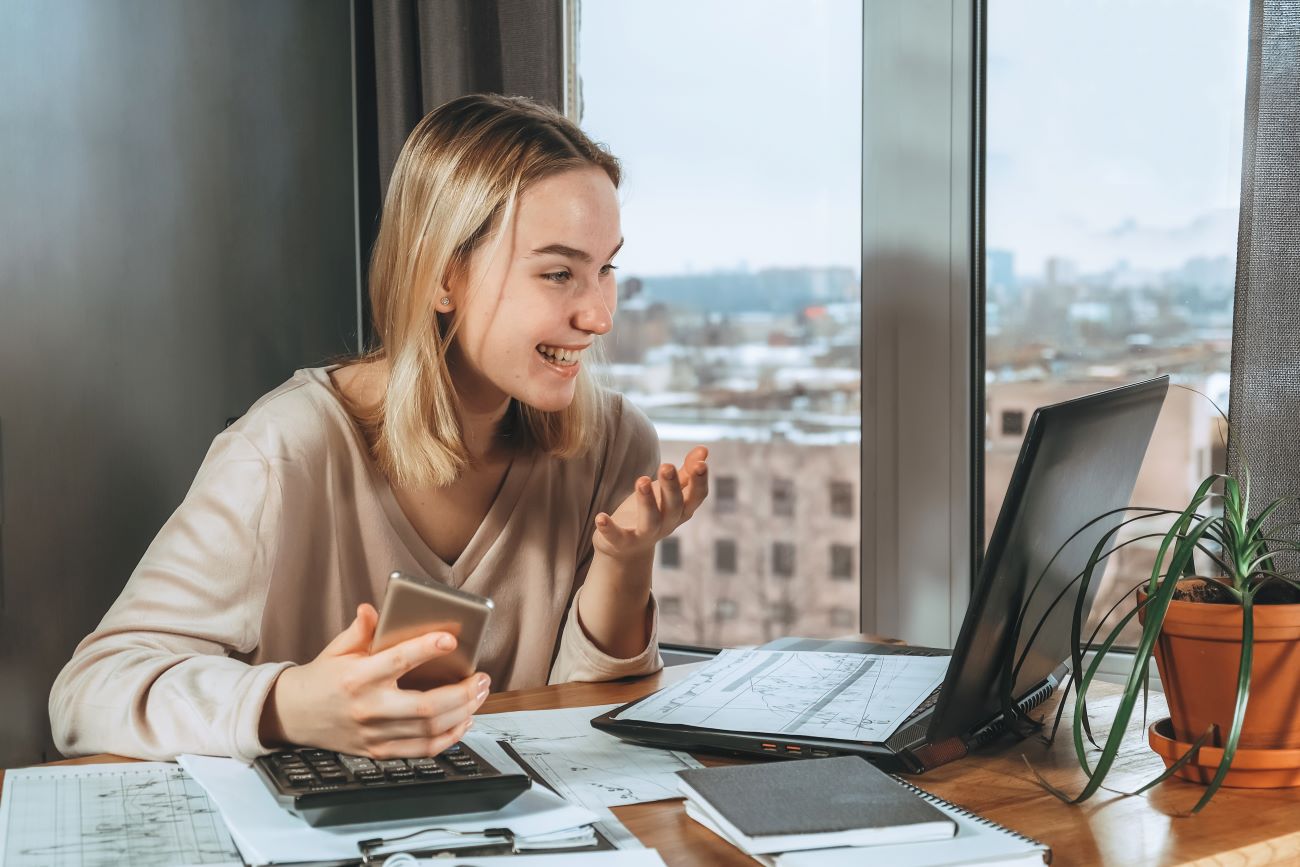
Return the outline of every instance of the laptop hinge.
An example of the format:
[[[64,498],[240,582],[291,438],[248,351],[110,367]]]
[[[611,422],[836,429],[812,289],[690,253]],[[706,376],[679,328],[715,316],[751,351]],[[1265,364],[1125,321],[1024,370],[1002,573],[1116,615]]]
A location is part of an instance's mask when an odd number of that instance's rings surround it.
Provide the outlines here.
[[[909,751],[925,770],[929,770],[963,757],[968,754],[968,748],[965,742],[959,737],[952,737],[936,743],[929,743]]]

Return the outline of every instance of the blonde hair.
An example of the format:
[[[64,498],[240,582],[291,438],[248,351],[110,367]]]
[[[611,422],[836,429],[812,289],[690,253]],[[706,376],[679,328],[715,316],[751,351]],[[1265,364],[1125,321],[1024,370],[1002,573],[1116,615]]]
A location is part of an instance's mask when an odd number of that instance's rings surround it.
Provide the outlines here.
[[[408,137],[394,166],[369,267],[369,287],[377,346],[349,363],[373,360],[387,361],[387,380],[382,399],[374,407],[351,406],[385,475],[402,485],[448,485],[457,479],[471,460],[460,425],[459,400],[445,362],[457,329],[453,316],[450,326],[436,313],[436,300],[445,284],[469,273],[470,256],[499,227],[510,225],[521,194],[541,179],[572,169],[598,167],[618,186],[621,175],[618,161],[555,110],[523,98],[478,94],[453,99],[424,117]],[[582,454],[603,438],[603,396],[584,365],[577,378],[575,399],[563,411],[543,412],[513,399],[502,424],[517,449],[534,448],[561,458]]]

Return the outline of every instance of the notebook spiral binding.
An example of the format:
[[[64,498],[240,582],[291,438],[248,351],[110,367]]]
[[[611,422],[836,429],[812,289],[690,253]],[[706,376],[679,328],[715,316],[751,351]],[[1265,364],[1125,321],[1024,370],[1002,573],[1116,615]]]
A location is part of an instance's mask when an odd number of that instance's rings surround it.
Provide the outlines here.
[[[1019,841],[1044,850],[1050,864],[1051,849],[1040,841],[1017,832],[981,815],[972,812],[952,803],[941,797],[918,787],[894,774],[889,774],[894,781],[926,801],[950,811],[974,822],[991,828],[1007,835]]]

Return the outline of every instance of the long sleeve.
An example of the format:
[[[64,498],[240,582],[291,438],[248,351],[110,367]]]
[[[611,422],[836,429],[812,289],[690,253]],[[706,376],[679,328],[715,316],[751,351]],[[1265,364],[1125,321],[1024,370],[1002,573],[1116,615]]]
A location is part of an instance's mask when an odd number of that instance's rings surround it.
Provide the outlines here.
[[[262,706],[276,676],[290,663],[246,664],[231,654],[248,654],[257,646],[270,575],[273,570],[281,505],[280,487],[265,456],[242,434],[231,429],[216,438],[182,504],[161,529],[121,594],[95,631],[83,640],[55,682],[50,697],[50,716],[56,744],[66,756],[104,752],[164,761],[184,752],[232,756],[248,760],[265,751],[257,737]]]
[[[649,639],[645,648],[633,657],[622,659],[611,656],[595,645],[579,621],[577,600],[594,552],[591,536],[594,531],[594,519],[599,512],[613,513],[621,502],[633,491],[636,480],[643,475],[654,477],[660,458],[658,438],[652,425],[642,412],[620,396],[613,396],[620,408],[614,419],[615,428],[609,439],[596,483],[596,490],[580,541],[579,573],[575,582],[576,589],[566,614],[549,680],[550,684],[574,681],[602,681],[653,673],[663,667],[657,640],[658,610],[652,591],[647,615]]]

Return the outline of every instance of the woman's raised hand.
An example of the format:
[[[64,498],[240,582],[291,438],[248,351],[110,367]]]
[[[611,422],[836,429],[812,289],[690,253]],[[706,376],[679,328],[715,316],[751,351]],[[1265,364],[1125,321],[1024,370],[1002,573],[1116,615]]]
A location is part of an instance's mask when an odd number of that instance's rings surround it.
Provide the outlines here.
[[[658,540],[665,538],[693,515],[707,496],[708,484],[707,466],[708,448],[698,445],[689,451],[680,469],[667,462],[661,465],[654,480],[644,475],[636,481],[634,492],[621,503],[612,515],[602,512],[596,516],[593,542],[597,550],[623,561],[650,554]]]
[[[488,696],[490,680],[486,674],[479,672],[457,683],[422,691],[400,689],[395,681],[408,670],[456,648],[456,639],[448,633],[434,632],[408,640],[371,655],[369,650],[379,616],[374,606],[363,603],[351,625],[332,640],[311,663],[284,669],[274,684],[262,711],[260,734],[263,744],[290,744],[315,747],[374,758],[420,757],[438,754],[461,739],[472,725],[472,715]]]

